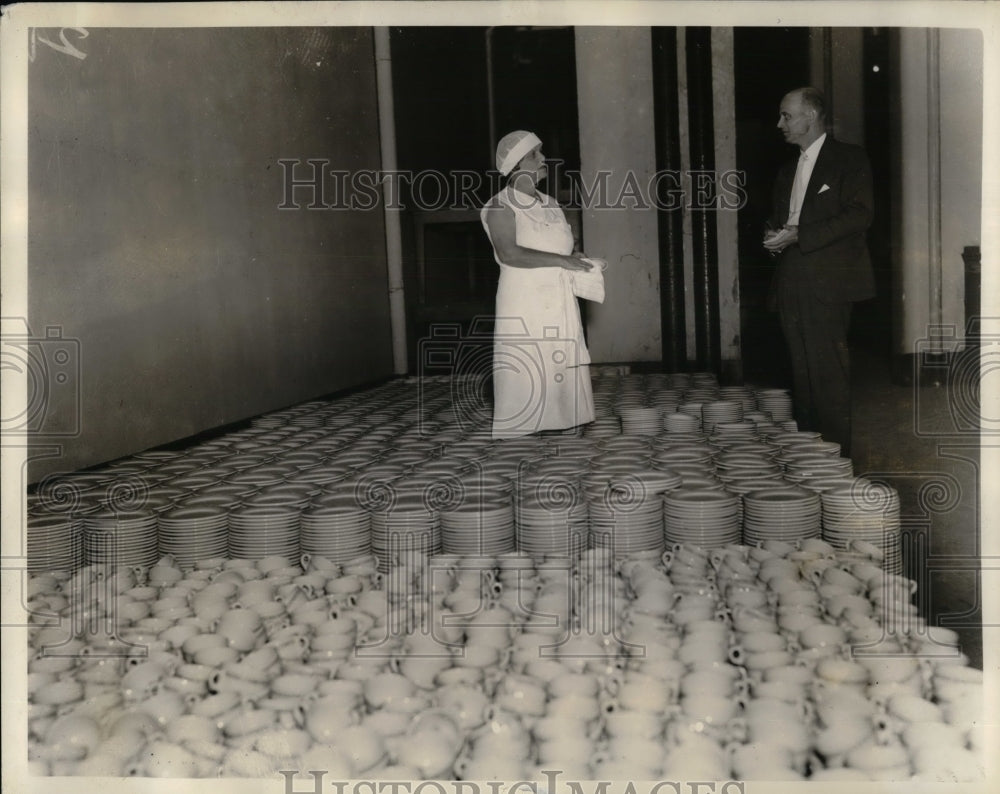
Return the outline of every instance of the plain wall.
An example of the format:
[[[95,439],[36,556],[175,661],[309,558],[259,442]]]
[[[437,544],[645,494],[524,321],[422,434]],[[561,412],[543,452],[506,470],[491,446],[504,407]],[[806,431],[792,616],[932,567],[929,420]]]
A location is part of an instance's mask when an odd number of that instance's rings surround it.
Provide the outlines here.
[[[587,185],[593,185],[597,172],[610,172],[608,196],[615,202],[629,173],[633,174],[644,192],[655,171],[651,33],[649,27],[617,28],[576,27],[576,47],[581,163],[582,178]],[[582,218],[584,246],[587,254],[608,260],[609,266],[605,274],[606,296],[605,304],[588,303],[588,347],[594,362],[658,361],[662,357],[660,319],[658,226],[655,208],[638,209],[626,198],[623,209],[583,208]]]
[[[75,470],[392,374],[383,211],[306,209],[311,191],[299,189],[294,196],[303,209],[280,209],[286,179],[279,159],[326,158],[334,169],[380,168],[373,45],[370,28],[196,29],[92,29],[79,46],[87,55],[81,61],[40,45],[29,74],[29,325],[36,338],[55,326],[79,353],[79,363],[64,365],[71,381],[53,385],[44,405],[45,429],[78,430],[78,434],[37,439],[62,444],[61,455],[34,462],[28,474],[32,482],[48,472]],[[300,180],[310,175],[305,165],[293,173]]]
[[[931,318],[929,299],[930,295],[928,229],[931,194],[928,184],[929,124],[936,125],[940,135],[940,202],[942,262],[941,273],[942,321],[959,340],[965,325],[963,247],[980,244],[982,212],[982,112],[983,48],[981,32],[969,30],[940,30],[940,58],[939,63],[940,113],[929,117],[928,100],[928,46],[926,29],[901,29],[898,33],[900,91],[898,216],[900,229],[898,237],[900,300],[902,313],[901,336],[896,342],[896,353],[911,354],[928,337]]]

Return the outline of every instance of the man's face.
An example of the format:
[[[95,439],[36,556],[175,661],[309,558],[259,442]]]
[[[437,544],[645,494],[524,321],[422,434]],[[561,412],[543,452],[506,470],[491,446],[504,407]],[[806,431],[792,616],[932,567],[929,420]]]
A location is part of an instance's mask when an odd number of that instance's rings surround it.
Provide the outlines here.
[[[805,106],[798,94],[790,94],[785,96],[780,105],[778,128],[782,132],[786,142],[798,145],[810,138],[815,118],[815,111]]]

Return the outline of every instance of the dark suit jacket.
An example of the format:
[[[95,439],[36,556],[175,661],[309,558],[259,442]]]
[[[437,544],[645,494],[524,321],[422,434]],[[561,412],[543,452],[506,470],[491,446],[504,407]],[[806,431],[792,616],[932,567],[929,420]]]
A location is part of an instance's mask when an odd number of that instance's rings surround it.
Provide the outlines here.
[[[798,225],[798,242],[784,250],[779,256],[778,269],[772,284],[772,304],[782,279],[805,279],[822,302],[853,302],[873,297],[875,293],[874,278],[865,234],[873,220],[874,204],[871,170],[867,156],[861,147],[835,140],[828,134],[821,148],[804,197]],[[798,158],[781,167],[774,185],[771,226],[778,229],[787,221],[789,202]]]

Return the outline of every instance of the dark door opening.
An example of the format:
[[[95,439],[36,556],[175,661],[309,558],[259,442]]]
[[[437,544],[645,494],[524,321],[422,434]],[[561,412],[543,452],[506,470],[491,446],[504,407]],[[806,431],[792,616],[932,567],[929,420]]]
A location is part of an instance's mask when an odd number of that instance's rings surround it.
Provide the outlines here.
[[[568,172],[580,170],[574,35],[572,27],[546,28],[516,27],[422,27],[391,30],[398,167],[414,175],[433,174],[419,183],[432,192],[420,195],[403,185],[404,277],[405,281],[409,372],[422,372],[421,352],[440,332],[466,346],[492,345],[490,328],[499,271],[477,211],[501,185],[494,168],[494,141],[511,130],[526,129],[538,133],[550,166],[549,184],[542,187],[565,204],[569,191]]]

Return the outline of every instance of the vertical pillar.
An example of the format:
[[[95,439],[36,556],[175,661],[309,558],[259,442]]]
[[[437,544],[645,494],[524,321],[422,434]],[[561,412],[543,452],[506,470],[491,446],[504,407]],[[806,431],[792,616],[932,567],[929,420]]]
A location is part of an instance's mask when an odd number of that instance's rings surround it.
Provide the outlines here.
[[[673,372],[685,370],[687,362],[685,308],[683,232],[683,195],[676,192],[676,187],[683,187],[683,171],[681,163],[678,94],[677,29],[672,27],[657,27],[652,30],[654,111],[656,162],[658,178],[655,188],[660,258],[660,306],[662,349],[662,363],[665,371]]]
[[[927,245],[928,249],[929,323],[931,328],[940,328],[943,324],[942,279],[941,166],[941,143],[940,50],[939,30],[929,28],[926,32],[927,116]],[[939,355],[942,351],[940,335],[932,333],[930,337],[930,352]]]
[[[687,362],[693,362],[696,358],[696,333],[694,301],[694,244],[691,214],[685,210],[682,220],[683,276],[685,331],[686,342],[685,349]],[[691,170],[689,115],[688,111],[689,99],[687,76],[687,39],[686,28],[680,26],[677,30],[676,40],[678,87],[678,130],[681,172],[686,179]],[[686,180],[685,186],[689,190],[690,184]]]
[[[855,28],[813,28],[810,32],[810,84],[824,93],[827,105],[827,130],[839,139],[861,145],[864,141],[864,112],[863,55],[864,36],[862,30]]]
[[[607,297],[604,304],[588,303],[588,344],[593,362],[621,362],[659,361],[662,354],[660,320],[658,227],[656,209],[648,199],[648,188],[655,174],[652,45],[649,27],[576,27],[575,32],[581,163],[581,179],[584,189],[597,189],[582,209],[583,235],[587,254],[605,259],[610,263],[605,275]]]
[[[712,75],[711,27],[689,27],[686,32],[688,95],[692,179],[691,210],[694,252],[694,281],[696,348],[695,366],[701,370],[717,372],[719,368],[718,275],[716,265],[716,230],[714,205],[717,199],[713,176],[715,171]]]
[[[733,29],[729,27],[712,27],[711,35],[712,89],[714,129],[714,154],[717,185],[720,185],[716,199],[716,258],[718,286],[717,294],[720,355],[720,374],[725,382],[742,383],[738,222],[738,193],[734,191],[731,179],[737,172],[736,147],[735,82]]]

